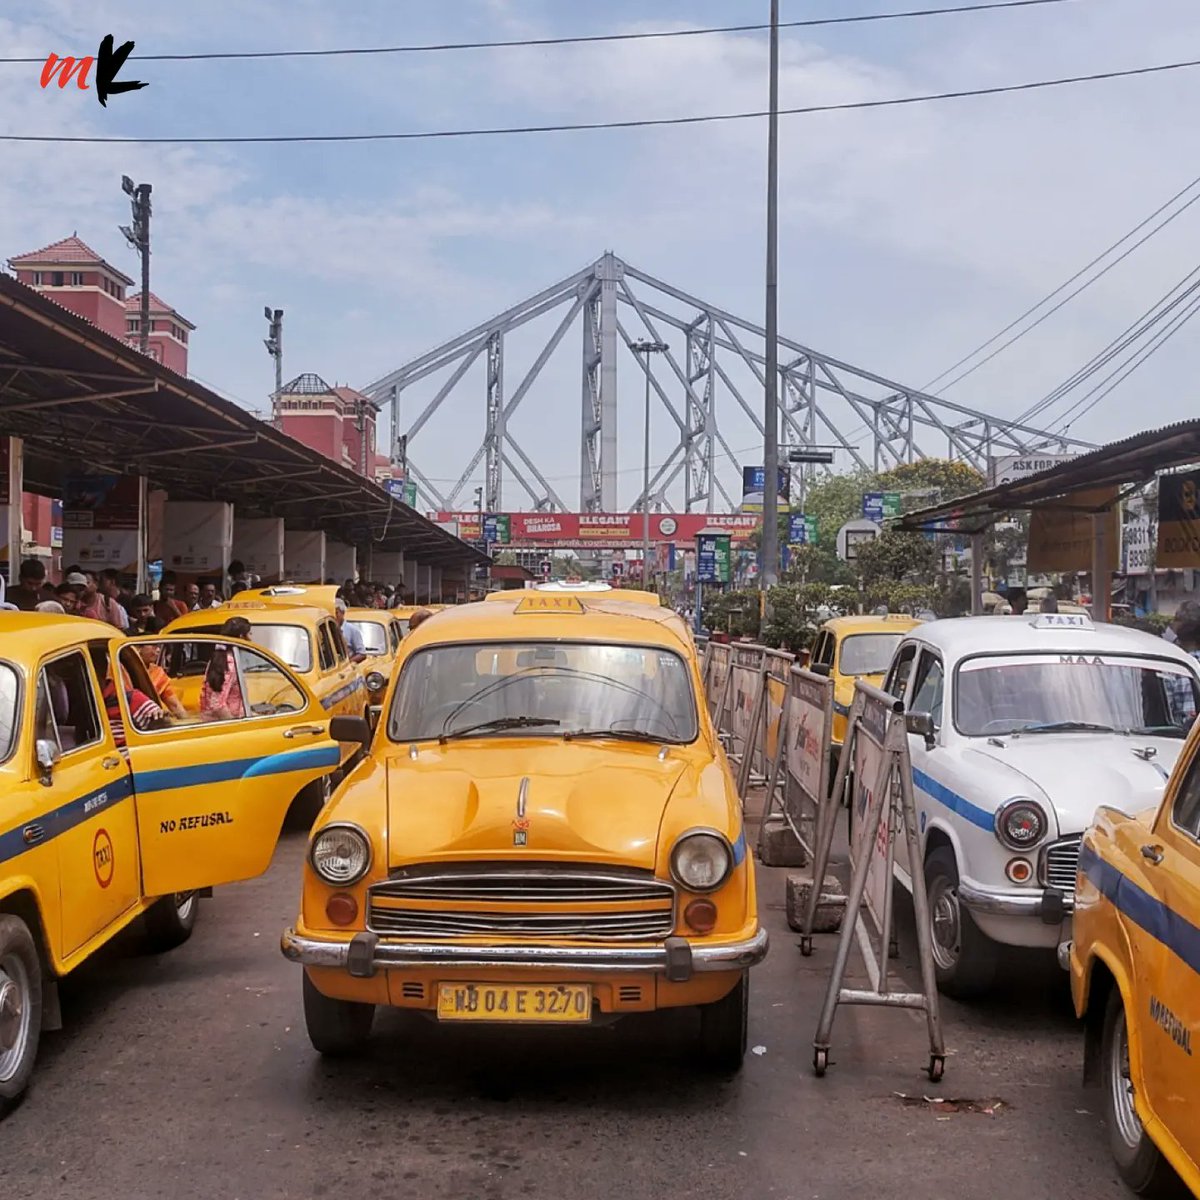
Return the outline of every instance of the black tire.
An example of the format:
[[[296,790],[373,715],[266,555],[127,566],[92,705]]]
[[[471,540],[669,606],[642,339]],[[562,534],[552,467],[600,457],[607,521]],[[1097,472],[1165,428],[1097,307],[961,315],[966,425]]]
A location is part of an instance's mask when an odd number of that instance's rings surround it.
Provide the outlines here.
[[[748,1039],[749,989],[749,974],[744,972],[736,985],[728,995],[716,1002],[701,1006],[701,1050],[704,1063],[709,1068],[726,1073],[738,1072],[742,1067]]]
[[[332,796],[337,781],[337,772],[323,776],[313,781],[298,793],[290,808],[286,823],[290,827],[306,829],[311,828]]]
[[[193,891],[162,897],[142,915],[147,947],[152,953],[162,953],[180,946],[190,938],[197,920],[199,907],[199,897],[197,892]]]
[[[34,1068],[41,1032],[43,987],[42,968],[34,939],[27,925],[16,915],[0,914],[0,1115],[17,1102],[26,1090]]]
[[[1179,1178],[1145,1131],[1133,1107],[1133,1087],[1130,1077],[1125,1008],[1119,988],[1114,984],[1109,994],[1104,1018],[1101,1055],[1101,1081],[1105,1119],[1112,1155],[1119,1174],[1127,1185],[1138,1195],[1169,1197],[1187,1195]]]
[[[305,971],[303,978],[303,1004],[308,1035],[313,1048],[323,1055],[330,1057],[347,1057],[361,1051],[369,1039],[375,1011],[374,1005],[328,998],[319,992]]]
[[[980,931],[968,910],[959,903],[957,892],[959,877],[955,855],[949,846],[940,846],[927,856],[925,867],[925,877],[931,923],[930,934],[937,983],[940,991],[955,998],[966,999],[979,996],[989,991],[995,982],[999,961],[999,946]]]

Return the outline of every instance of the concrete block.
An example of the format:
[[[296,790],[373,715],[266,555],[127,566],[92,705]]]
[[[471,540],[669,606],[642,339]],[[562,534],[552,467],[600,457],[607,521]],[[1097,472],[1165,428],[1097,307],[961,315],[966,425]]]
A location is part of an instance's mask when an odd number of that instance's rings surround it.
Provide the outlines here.
[[[809,865],[809,855],[785,820],[774,818],[761,829],[759,844],[759,859],[765,866],[776,867],[803,867]]]
[[[835,933],[840,931],[845,908],[843,888],[839,880],[832,874],[826,874],[816,910],[813,933]],[[812,872],[796,873],[788,876],[786,888],[786,915],[790,928],[798,932],[802,931],[804,916],[812,886]]]

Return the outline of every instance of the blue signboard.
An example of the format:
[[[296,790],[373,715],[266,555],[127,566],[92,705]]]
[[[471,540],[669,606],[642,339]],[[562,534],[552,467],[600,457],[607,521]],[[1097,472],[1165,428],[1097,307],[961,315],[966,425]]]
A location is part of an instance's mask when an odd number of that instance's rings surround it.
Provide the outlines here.
[[[793,512],[789,517],[788,536],[787,543],[794,546],[816,544],[818,538],[817,517]]]
[[[878,524],[883,523],[884,513],[884,497],[881,491],[863,494],[863,517]]]
[[[697,580],[702,583],[730,583],[730,537],[726,534],[702,534],[697,535]]]
[[[390,478],[384,481],[384,487],[391,498],[399,502],[405,502],[405,495],[406,485],[403,479]]]

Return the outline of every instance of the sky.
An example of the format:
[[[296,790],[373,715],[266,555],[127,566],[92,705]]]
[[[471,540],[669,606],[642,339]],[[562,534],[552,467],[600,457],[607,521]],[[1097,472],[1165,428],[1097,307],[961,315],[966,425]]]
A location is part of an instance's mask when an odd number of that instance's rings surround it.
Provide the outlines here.
[[[763,320],[766,122],[757,120],[719,125],[352,145],[158,146],[0,145],[0,261],[75,233],[132,276],[137,262],[116,228],[130,219],[120,175],[154,184],[152,288],[198,326],[190,342],[190,373],[252,410],[267,411],[273,379],[262,306],[284,308],[285,379],[307,371],[359,388],[589,264],[605,252],[741,318]],[[1022,94],[871,111],[781,118],[779,329],[791,339],[906,386],[920,387],[1036,302],[1196,176],[1200,70]],[[767,37],[751,32],[617,44],[278,61],[136,63],[121,72],[150,84],[101,108],[92,92],[38,88],[39,66],[0,64],[0,133],[174,136],[366,132],[631,119],[765,108]],[[557,36],[764,22],[768,0],[612,0],[600,6],[553,0],[362,0],[354,5],[307,0],[150,4],[135,0],[7,0],[0,15],[0,55],[89,54],[107,32],[147,53],[295,49]],[[1200,7],[1191,0],[1076,0],[1038,8],[784,32],[780,100],[784,107],[1020,82],[1200,57]],[[944,394],[999,417],[1016,415],[1062,381],[1196,265],[1198,204],[1029,335]],[[579,494],[580,337],[568,336],[512,420],[512,434],[569,505]],[[1069,431],[1096,443],[1195,415],[1196,339],[1189,326]],[[445,495],[464,470],[484,430],[482,369],[470,374],[409,446],[412,459]],[[622,360],[619,393],[619,504],[633,505],[642,481],[642,381],[633,362]],[[751,421],[731,402],[717,416],[736,463],[722,454],[717,470],[732,493],[737,467],[762,461]],[[782,20],[915,8],[899,0],[782,0]],[[557,322],[555,316],[508,340],[505,366],[510,394]],[[651,462],[662,463],[675,441],[669,417],[655,404]],[[440,379],[404,394],[400,426],[406,429]],[[503,506],[530,508],[530,499],[509,477]],[[837,421],[852,441],[863,433],[846,414]],[[477,470],[458,497],[471,508]]]

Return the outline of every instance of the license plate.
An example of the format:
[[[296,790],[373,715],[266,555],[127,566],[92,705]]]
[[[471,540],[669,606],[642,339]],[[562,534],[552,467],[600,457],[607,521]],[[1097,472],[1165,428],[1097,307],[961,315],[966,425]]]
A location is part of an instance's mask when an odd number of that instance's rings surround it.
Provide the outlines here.
[[[530,1023],[571,1023],[588,1022],[591,1018],[592,999],[589,985],[533,985],[445,983],[439,985],[438,1004],[438,1019],[449,1021],[518,1022]]]

